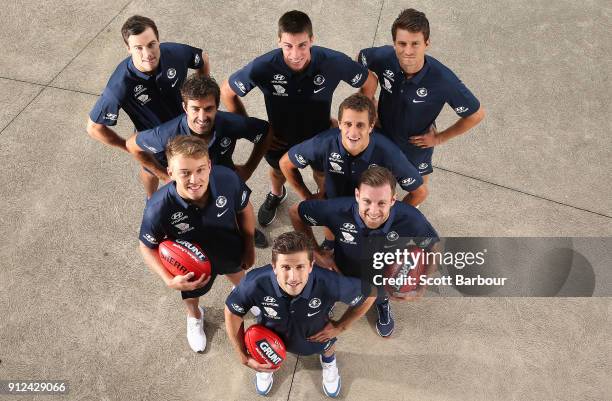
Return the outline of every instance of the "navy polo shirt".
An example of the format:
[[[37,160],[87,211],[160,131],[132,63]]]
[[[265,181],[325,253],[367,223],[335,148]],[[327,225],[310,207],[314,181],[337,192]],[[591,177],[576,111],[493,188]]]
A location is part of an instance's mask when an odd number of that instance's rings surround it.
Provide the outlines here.
[[[373,252],[390,252],[396,248],[405,246],[408,239],[412,238],[416,245],[428,249],[439,239],[435,230],[420,211],[414,207],[397,201],[391,209],[388,220],[378,229],[368,229],[359,215],[358,205],[354,197],[344,197],[327,200],[312,200],[304,201],[299,204],[298,211],[301,218],[306,224],[313,226],[326,226],[335,234],[334,253],[335,261],[341,271],[347,276],[356,277],[368,280],[373,272]]]
[[[90,113],[90,119],[94,122],[108,126],[116,125],[119,113],[119,109],[123,109],[128,115],[138,131],[152,128],[183,113],[180,89],[186,77],[189,68],[198,69],[202,67],[202,50],[188,45],[173,43],[160,43],[160,60],[159,65],[154,75],[148,75],[136,69],[130,56],[122,61],[117,67],[111,76],[104,90]]]
[[[361,50],[359,57],[360,62],[377,75],[381,89],[379,97],[378,116],[384,134],[392,138],[407,154],[426,151],[409,143],[409,137],[424,134],[435,121],[446,102],[453,108],[459,117],[466,117],[476,112],[480,106],[479,101],[456,75],[448,68],[431,56],[426,55],[423,69],[410,79],[406,79],[392,46],[388,46],[376,47]]]
[[[234,269],[240,265],[243,249],[243,240],[237,224],[237,214],[247,206],[251,190],[246,185],[232,170],[222,166],[213,166],[210,174],[208,191],[210,192],[207,204],[202,208],[188,202],[177,194],[176,182],[171,182],[159,189],[147,202],[140,230],[139,239],[149,248],[156,249],[159,243],[165,239],[182,239],[199,244],[211,262],[213,273],[229,269]]]
[[[340,128],[332,128],[312,138],[292,147],[288,153],[288,157],[295,166],[301,169],[310,164],[314,170],[325,172],[325,190],[327,198],[331,198],[354,195],[354,190],[358,185],[361,174],[371,166],[376,165],[389,169],[397,179],[403,189],[409,192],[419,187],[423,181],[418,171],[402,153],[398,147],[387,138],[375,132],[371,133],[368,146],[363,152],[356,156],[350,155],[342,144]]]
[[[363,294],[360,280],[343,276],[315,265],[301,294],[292,298],[279,287],[278,282],[271,265],[267,265],[250,271],[230,294],[226,301],[227,308],[234,314],[242,317],[249,311],[252,306],[258,306],[261,310],[261,324],[277,333],[283,341],[288,351],[300,355],[309,355],[321,352],[328,347],[333,340],[323,343],[307,341],[307,338],[317,333],[323,329],[329,320],[328,313],[336,302],[342,302],[352,307],[360,305],[368,294]]]
[[[237,114],[221,111],[217,111],[212,130],[212,137],[208,143],[208,152],[212,163],[225,166],[234,170],[232,156],[238,139],[244,138],[256,144],[263,140],[268,131],[269,125],[266,121],[251,117],[245,117]],[[173,138],[180,135],[192,135],[187,120],[187,115],[183,114],[154,128],[139,132],[136,138],[136,142],[140,148],[153,154],[162,166],[167,167],[165,152],[168,142]]]
[[[276,136],[292,145],[301,142],[330,127],[330,114],[333,93],[341,80],[356,88],[361,87],[367,79],[368,73],[367,69],[340,52],[313,45],[311,49],[311,60],[305,71],[298,73],[293,72],[284,62],[282,50],[276,49],[255,59],[247,65],[230,76],[228,81],[233,90],[238,96],[243,97],[256,86],[263,92],[268,118],[273,127]]]

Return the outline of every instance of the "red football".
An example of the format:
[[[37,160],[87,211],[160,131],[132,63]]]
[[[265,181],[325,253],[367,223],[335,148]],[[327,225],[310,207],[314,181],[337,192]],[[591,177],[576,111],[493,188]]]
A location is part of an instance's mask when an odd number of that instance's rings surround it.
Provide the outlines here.
[[[161,261],[164,267],[174,276],[181,275],[185,275],[190,272],[194,272],[195,274],[192,280],[197,280],[202,275],[209,276],[211,273],[211,265],[209,260],[202,250],[199,245],[183,240],[165,240],[159,246],[158,250]]]
[[[385,267],[383,274],[386,283],[385,288],[386,292],[390,295],[401,297],[404,296],[415,295],[410,293],[416,290],[419,286],[420,277],[426,273],[427,267],[425,259],[426,253],[420,248],[416,246],[411,246],[407,247],[408,255],[407,263],[394,263]]]
[[[250,326],[245,332],[244,336],[245,345],[248,352],[256,361],[263,364],[270,363],[275,367],[280,366],[286,357],[286,349],[284,344],[280,338],[276,333],[262,325],[256,324]]]

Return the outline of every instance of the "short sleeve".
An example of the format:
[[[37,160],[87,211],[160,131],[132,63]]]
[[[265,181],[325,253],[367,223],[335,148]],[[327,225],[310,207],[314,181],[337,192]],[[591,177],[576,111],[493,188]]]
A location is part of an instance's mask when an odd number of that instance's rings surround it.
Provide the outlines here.
[[[146,206],[141,224],[139,238],[141,242],[149,248],[153,249],[157,249],[160,242],[161,242],[165,239],[166,235],[161,226],[160,221],[161,217],[159,213],[157,213],[148,205]]]
[[[329,201],[325,200],[307,200],[301,202],[298,206],[298,213],[303,222],[311,226],[325,226],[329,224],[329,220],[327,216],[329,215],[328,210]]]
[[[156,154],[159,153],[164,153],[166,145],[166,141],[162,136],[160,130],[160,126],[157,127],[139,132],[136,136],[136,142],[139,147],[147,152]]]
[[[391,169],[402,189],[408,192],[414,191],[423,184],[423,180],[420,174],[416,168],[398,148],[398,152],[393,152],[391,159],[392,163],[392,167]]]
[[[233,91],[240,97],[243,97],[255,87],[257,86],[253,76],[253,72],[254,66],[256,61],[254,60],[241,69],[232,74],[229,79],[228,82]]]
[[[363,294],[364,287],[361,280],[356,278],[338,275],[338,279],[337,283],[338,287],[338,299],[339,301],[348,305],[351,307],[355,307],[363,303],[365,299],[369,294]]]
[[[247,283],[244,279],[240,284],[233,289],[228,296],[225,303],[231,313],[241,317],[245,316],[254,304],[252,303],[251,299],[248,295],[249,289],[248,281]]]
[[[295,167],[302,169],[316,161],[317,157],[317,153],[316,138],[318,137],[314,137],[293,146],[289,149],[288,153],[288,157]]]
[[[90,118],[93,122],[107,126],[113,126],[117,124],[118,115],[119,115],[120,104],[107,88],[106,88],[98,99],[89,115]]]
[[[346,82],[350,85],[355,88],[360,88],[366,81],[368,77],[368,69],[364,66],[357,62],[351,59],[346,55],[343,54],[336,63],[341,70],[341,79]]]
[[[448,79],[449,88],[448,89],[446,101],[454,110],[459,117],[467,117],[480,109],[480,102],[458,77],[453,74]]]
[[[269,129],[269,124],[267,121],[263,120],[253,117],[245,118],[245,126],[240,137],[248,140],[255,144],[263,141],[267,134]]]
[[[238,212],[242,211],[248,204],[251,192],[251,190],[246,184],[243,180],[236,176],[237,182],[238,180],[237,188],[235,196],[235,210]]]
[[[199,69],[203,67],[204,63],[203,57],[202,53],[203,53],[202,49],[196,48],[185,44],[185,51],[188,62],[187,64],[188,68],[193,69]]]
[[[379,76],[379,72],[377,71],[376,64],[374,61],[375,48],[365,48],[360,51],[358,57],[358,62],[364,67],[375,72]]]

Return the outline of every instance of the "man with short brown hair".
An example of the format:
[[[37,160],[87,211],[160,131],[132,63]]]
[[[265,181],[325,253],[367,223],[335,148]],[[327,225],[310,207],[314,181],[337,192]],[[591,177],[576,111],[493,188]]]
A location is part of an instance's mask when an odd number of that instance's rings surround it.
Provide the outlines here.
[[[180,290],[187,310],[187,336],[190,347],[197,352],[203,352],[206,346],[206,338],[203,328],[204,323],[203,310],[199,305],[199,298],[210,290],[217,275],[225,275],[235,286],[253,264],[255,259],[253,243],[255,220],[252,206],[249,201],[250,189],[232,170],[220,165],[212,166],[208,154],[208,147],[203,139],[193,136],[178,136],[169,142],[166,151],[168,162],[168,174],[173,181],[159,189],[147,202],[140,230],[140,251],[148,267],[159,276],[169,288]],[[198,244],[211,262],[212,276],[205,280],[190,281],[194,273],[173,277],[163,266],[158,255],[158,245],[165,239],[179,239]]]

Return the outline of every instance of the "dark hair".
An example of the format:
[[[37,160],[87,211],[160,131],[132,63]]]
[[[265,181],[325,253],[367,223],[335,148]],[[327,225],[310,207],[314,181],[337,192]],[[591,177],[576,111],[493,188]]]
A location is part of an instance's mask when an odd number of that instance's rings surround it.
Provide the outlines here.
[[[338,116],[338,120],[342,121],[342,115],[344,110],[348,109],[360,112],[368,110],[368,118],[370,125],[374,123],[376,119],[376,109],[374,104],[371,99],[364,95],[359,93],[352,94],[344,100],[343,100],[339,107]]]
[[[379,166],[374,166],[369,168],[361,174],[358,185],[359,189],[363,184],[373,187],[380,187],[386,185],[390,185],[393,195],[396,191],[396,179],[389,169]]]
[[[193,158],[200,158],[204,157],[209,158],[208,151],[208,143],[203,139],[193,135],[179,135],[169,141],[166,147],[166,157],[169,163],[174,156],[181,155]]]
[[[275,264],[279,254],[287,255],[288,254],[292,254],[304,251],[307,251],[309,260],[311,263],[313,260],[313,255],[314,245],[312,242],[304,233],[296,231],[290,231],[292,232],[287,232],[280,235],[274,240],[272,247],[272,263]]]
[[[182,85],[181,90],[181,95],[183,103],[187,104],[187,100],[202,99],[213,95],[217,107],[219,107],[220,101],[220,88],[214,78],[205,76],[201,76],[195,73],[188,77]]]
[[[297,34],[307,32],[310,38],[313,36],[313,32],[312,23],[310,19],[307,14],[301,11],[296,10],[292,10],[285,13],[281,16],[278,22],[278,33],[279,39],[283,33]]]
[[[402,29],[414,33],[422,32],[426,43],[429,39],[430,33],[429,21],[426,17],[425,13],[410,8],[402,11],[392,25],[392,37],[395,42],[397,30]]]
[[[138,15],[134,15],[127,19],[123,25],[121,29],[121,33],[124,41],[127,46],[129,36],[134,35],[138,35],[145,31],[147,28],[151,28],[154,32],[157,39],[159,40],[159,36],[157,27],[154,21],[149,18],[142,16]]]

